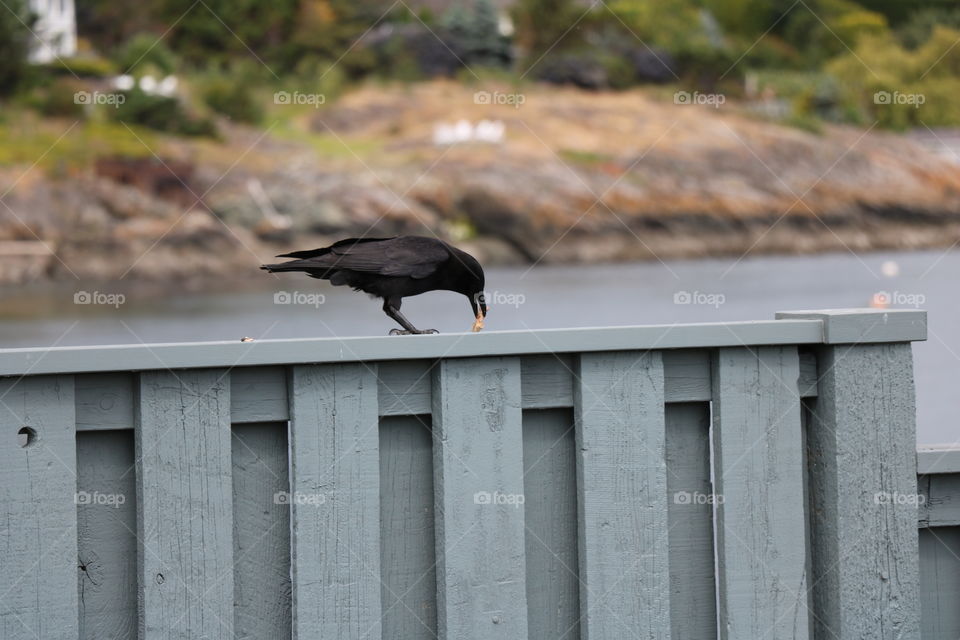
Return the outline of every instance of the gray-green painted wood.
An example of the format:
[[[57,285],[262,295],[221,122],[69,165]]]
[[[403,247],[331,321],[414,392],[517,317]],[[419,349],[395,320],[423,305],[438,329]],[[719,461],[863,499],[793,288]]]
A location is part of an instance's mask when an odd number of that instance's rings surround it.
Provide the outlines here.
[[[380,567],[380,501],[377,372],[364,364],[294,366],[290,375],[290,416],[293,624],[294,640],[334,638],[352,640],[381,636]]]
[[[917,451],[918,474],[951,474],[960,473],[960,448],[956,445],[947,445],[940,447],[924,447]]]
[[[810,475],[811,529],[814,552],[811,581],[817,617],[815,624],[818,636],[888,639],[917,637],[920,633],[918,591],[918,541],[916,497],[917,483],[915,460],[915,412],[911,349],[907,344],[824,347],[818,357],[821,376],[820,391],[808,430],[809,464],[817,472]]]
[[[132,429],[134,422],[134,383],[133,374],[125,372],[118,373],[86,374],[76,375],[76,430],[95,430]]]
[[[807,577],[805,567],[802,437],[798,386],[799,360],[796,347],[723,348],[714,356],[713,438],[717,500],[716,516],[720,638],[733,640],[741,638],[809,638],[809,615],[806,604]]]
[[[569,409],[548,409],[544,410],[526,410],[523,414],[523,440],[525,540],[528,617],[528,637],[555,640],[576,640],[580,639],[579,574],[577,523],[576,448],[573,414]]]
[[[585,353],[580,356],[578,383],[575,390],[578,459],[580,595],[582,637],[588,640],[638,636],[644,638],[671,638],[667,489],[666,484],[663,362],[660,352],[627,351],[606,353]]]
[[[136,490],[134,468],[134,432],[127,430],[83,432],[77,434],[77,486],[79,634],[80,640],[126,640],[137,636],[137,587]]]
[[[381,570],[382,574],[381,599],[383,611],[382,640],[433,640],[437,632],[436,593],[436,561],[433,474],[433,450],[430,416],[396,416],[380,419],[380,490]]]
[[[550,354],[524,357],[521,362],[521,404],[524,409],[568,408],[573,406],[573,359],[567,354]]]
[[[524,510],[519,498],[523,493],[522,424],[520,388],[521,366],[519,358],[443,359],[433,370],[433,410],[438,602],[438,629],[440,638],[514,639],[526,636],[527,620],[524,550]]]
[[[668,512],[669,532],[670,604],[672,639],[709,640],[717,636],[717,619],[714,562],[713,507],[710,462],[710,405],[702,403],[668,404],[665,410]]]
[[[285,421],[289,419],[287,386],[285,367],[238,367],[231,370],[230,380],[231,388],[231,420],[233,424]]]
[[[3,578],[0,582],[0,638],[65,640],[77,637],[78,611],[77,584],[77,529],[75,495],[76,490],[75,405],[73,376],[44,376],[0,380],[0,554]],[[20,446],[18,433],[24,426],[35,430],[36,439],[25,447]]]
[[[402,415],[422,415],[431,413],[431,376],[430,371],[433,361],[401,361],[380,364],[378,368],[379,388],[379,411],[381,416]]]
[[[234,578],[234,633],[237,640],[259,640],[267,638],[289,639],[291,634],[290,525],[288,501],[284,499],[289,493],[287,425],[282,423],[233,424],[232,454]]]
[[[230,387],[227,369],[207,369],[183,371],[147,371],[139,374],[136,440],[140,623],[138,636],[143,640],[195,637],[216,640],[233,638],[234,576],[230,409]]]
[[[951,474],[942,474],[922,475],[918,477],[919,492],[918,514],[920,527],[939,527],[960,525],[960,472]]]
[[[922,626],[921,635],[922,640],[957,640],[960,636],[960,561],[960,526],[922,529],[919,533],[920,565],[919,570],[921,585]]]
[[[927,339],[927,318],[925,310],[893,309],[867,309],[844,309],[778,312],[775,317],[779,320],[793,320],[814,319],[822,322],[822,341],[827,344],[845,344],[922,341]]]

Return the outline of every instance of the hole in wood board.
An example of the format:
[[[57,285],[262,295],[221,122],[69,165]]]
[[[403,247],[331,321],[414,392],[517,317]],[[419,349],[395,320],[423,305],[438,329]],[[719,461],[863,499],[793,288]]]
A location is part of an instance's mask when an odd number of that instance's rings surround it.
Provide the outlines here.
[[[22,427],[18,432],[18,443],[21,448],[25,448],[31,446],[36,443],[38,437],[36,430],[30,427]]]

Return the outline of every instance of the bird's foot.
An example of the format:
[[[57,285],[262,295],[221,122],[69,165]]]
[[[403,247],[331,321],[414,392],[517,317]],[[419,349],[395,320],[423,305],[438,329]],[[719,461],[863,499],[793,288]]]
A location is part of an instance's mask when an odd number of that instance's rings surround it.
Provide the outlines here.
[[[436,329],[418,330],[412,330],[391,329],[388,335],[410,335],[433,334],[437,334],[440,332]]]

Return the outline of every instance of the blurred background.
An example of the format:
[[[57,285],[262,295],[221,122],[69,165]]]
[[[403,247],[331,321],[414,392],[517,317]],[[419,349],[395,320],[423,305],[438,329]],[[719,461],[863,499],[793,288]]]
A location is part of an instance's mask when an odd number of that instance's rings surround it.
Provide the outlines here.
[[[954,443],[960,398],[951,387],[960,366],[960,299],[956,288],[960,234],[960,7],[948,0],[1,0],[0,10],[0,348],[385,334],[393,326],[373,299],[298,275],[268,275],[257,267],[279,252],[320,247],[343,237],[422,234],[451,241],[476,255],[487,268],[488,330],[771,319],[777,310],[842,307],[926,308],[930,313],[930,340],[916,347],[920,444]],[[408,300],[403,312],[418,326],[464,332],[472,321],[468,306],[458,294],[433,293]]]

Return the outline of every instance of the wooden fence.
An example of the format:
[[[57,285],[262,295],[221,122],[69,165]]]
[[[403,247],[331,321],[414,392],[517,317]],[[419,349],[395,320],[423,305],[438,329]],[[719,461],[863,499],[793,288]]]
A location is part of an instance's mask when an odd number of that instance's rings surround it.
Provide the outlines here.
[[[911,342],[927,336],[923,311],[786,312],[773,321],[644,327],[399,337],[0,350],[0,639],[42,639],[479,639],[907,639],[920,637],[922,591],[925,638],[957,638],[960,501],[931,508],[943,494],[959,496],[960,474],[923,475],[918,497]],[[939,454],[924,454],[923,463],[959,471]]]

